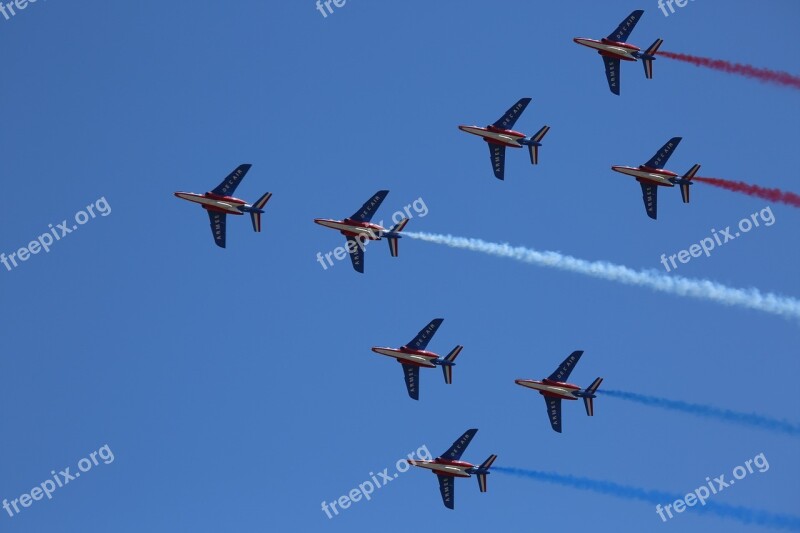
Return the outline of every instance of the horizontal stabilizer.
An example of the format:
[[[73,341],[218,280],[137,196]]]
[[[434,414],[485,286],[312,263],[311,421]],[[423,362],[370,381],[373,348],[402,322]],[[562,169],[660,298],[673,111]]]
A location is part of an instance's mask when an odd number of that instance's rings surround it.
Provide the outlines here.
[[[682,183],[680,186],[683,203],[690,203],[690,187],[689,183]],[[695,164],[682,178],[690,183],[693,177],[694,178],[700,167],[700,164]]]
[[[584,397],[584,402],[586,410],[588,416],[593,416],[593,398],[588,397]]]
[[[454,364],[455,360],[462,350],[464,346],[458,345],[446,356],[444,360],[445,364],[442,365],[443,374],[446,384],[452,384],[452,371]]]
[[[388,233],[396,235],[394,236],[388,236],[387,239],[389,245],[390,251],[392,257],[397,257],[399,254],[398,238],[400,238],[395,234],[399,234],[405,227],[409,220],[408,218],[404,218],[404,219],[390,229]]]

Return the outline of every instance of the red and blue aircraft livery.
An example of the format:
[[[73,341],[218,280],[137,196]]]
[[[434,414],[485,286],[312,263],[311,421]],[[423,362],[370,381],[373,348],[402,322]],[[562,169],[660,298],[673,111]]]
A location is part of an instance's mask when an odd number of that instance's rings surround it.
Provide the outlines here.
[[[468,478],[475,473],[478,481],[480,492],[487,492],[487,477],[490,468],[497,456],[492,453],[481,465],[476,466],[468,462],[459,460],[463,453],[477,432],[477,429],[469,429],[441,456],[433,460],[408,460],[409,464],[431,470],[438,477],[442,499],[445,506],[450,509],[454,509],[454,477]]]
[[[490,157],[495,177],[500,180],[504,180],[505,160],[505,147],[518,148],[528,146],[530,157],[532,165],[538,164],[538,149],[542,145],[541,140],[549,130],[550,126],[543,126],[535,135],[528,137],[523,133],[512,130],[514,124],[530,102],[532,98],[522,98],[515,104],[495,123],[484,127],[459,125],[460,130],[482,137],[488,144],[490,152]]]
[[[347,249],[354,269],[360,273],[364,273],[364,250],[367,241],[387,239],[392,257],[397,257],[399,253],[397,240],[401,237],[400,233],[404,228],[410,219],[404,218],[389,230],[377,224],[371,223],[371,219],[385,198],[389,191],[381,190],[374,195],[353,215],[343,220],[321,219],[315,219],[314,222],[320,225],[340,231],[347,239]]]
[[[663,168],[671,155],[681,141],[681,137],[674,137],[667,142],[649,161],[639,167],[617,166],[612,166],[612,170],[627,175],[635,177],[641,186],[644,204],[647,213],[650,218],[655,220],[657,216],[657,192],[659,186],[668,187],[680,186],[683,203],[689,203],[690,199],[689,188],[701,164],[695,164],[682,178],[673,172]]]
[[[645,73],[647,79],[652,79],[653,74],[652,67],[652,61],[656,59],[657,50],[664,41],[658,38],[644,53],[636,46],[626,43],[629,36],[642,14],[644,10],[636,10],[631,13],[618,27],[615,31],[605,38],[598,40],[586,38],[573,38],[574,42],[598,51],[604,62],[607,80],[610,90],[616,95],[620,95],[620,76],[619,72],[620,60],[633,61],[642,60]]]
[[[226,248],[226,215],[242,215],[246,213],[250,213],[254,232],[261,232],[261,216],[264,212],[263,208],[272,195],[271,193],[265,193],[258,201],[251,205],[245,201],[232,196],[251,166],[250,164],[242,164],[227,176],[223,182],[210,192],[202,194],[187,192],[174,192],[175,197],[199,204],[208,212],[212,233],[216,244],[222,248]]]
[[[556,432],[562,433],[561,414],[561,400],[575,400],[583,398],[588,416],[593,416],[593,400],[596,396],[596,392],[603,379],[599,377],[586,389],[582,390],[579,386],[565,382],[582,355],[584,351],[575,351],[564,360],[556,371],[547,378],[541,381],[522,379],[514,380],[519,385],[536,390],[544,397],[551,425]]]
[[[410,397],[415,400],[419,400],[419,371],[420,367],[429,368],[442,367],[445,383],[452,384],[452,369],[455,364],[455,360],[464,347],[458,344],[445,358],[440,358],[438,354],[426,350],[427,345],[434,335],[443,321],[441,318],[436,318],[418,333],[411,342],[399,348],[379,347],[372,347],[373,352],[395,358],[402,365],[404,373],[407,390]]]

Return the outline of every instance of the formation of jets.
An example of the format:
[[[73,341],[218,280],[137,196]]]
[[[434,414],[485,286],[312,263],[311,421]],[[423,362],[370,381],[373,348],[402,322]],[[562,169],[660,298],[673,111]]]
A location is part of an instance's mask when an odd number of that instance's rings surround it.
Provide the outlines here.
[[[317,224],[338,231],[346,238],[346,248],[354,269],[360,273],[364,273],[364,249],[368,241],[387,240],[392,258],[398,256],[398,242],[409,219],[405,218],[388,229],[372,222],[373,217],[388,194],[388,190],[379,190],[352,215],[342,220],[319,218],[313,220]],[[226,215],[250,214],[254,231],[261,232],[261,216],[272,193],[265,193],[253,205],[232,195],[252,166],[243,163],[233,171],[214,189],[206,193],[174,192],[176,197],[198,204],[207,211],[215,243],[224,249],[226,245]],[[539,148],[550,127],[546,125],[530,136],[513,129],[517,121],[530,103],[530,97],[520,99],[495,122],[484,127],[460,125],[459,130],[481,137],[488,144],[494,177],[502,181],[505,177],[505,148],[528,148],[531,164],[538,165]],[[427,346],[443,322],[443,318],[435,318],[408,343],[398,348],[372,346],[373,353],[393,358],[402,366],[408,396],[419,401],[419,369],[441,367],[446,384],[451,384],[454,364],[464,346],[458,345],[444,357],[427,350]],[[621,61],[642,61],[647,79],[652,78],[656,54],[663,41],[659,38],[643,52],[626,41],[644,11],[638,10],[632,12],[612,33],[603,39],[575,38],[574,42],[596,50],[603,60],[609,87],[613,94],[620,95],[619,65]],[[598,378],[585,390],[567,380],[584,351],[573,351],[549,377],[541,380],[517,379],[516,384],[539,392],[545,400],[549,421],[554,432],[562,433],[561,401],[583,399],[587,415],[594,416],[594,399],[603,378]],[[663,168],[680,142],[681,137],[673,137],[649,160],[638,167],[612,166],[612,170],[633,177],[640,183],[647,215],[654,220],[657,216],[657,188],[679,186],[684,203],[689,203],[689,189],[700,165],[696,163],[683,177]],[[478,429],[469,429],[442,455],[432,460],[408,460],[411,465],[430,470],[437,476],[444,506],[454,509],[454,479],[476,476],[481,493],[487,491],[487,475],[497,456],[493,455],[477,466],[460,459]]]
[[[415,400],[419,400],[419,368],[434,368],[441,365],[447,385],[452,383],[452,367],[464,346],[458,345],[444,358],[425,349],[441,325],[444,319],[436,317],[426,326],[407,344],[399,348],[373,347],[373,352],[396,359],[403,367],[408,395]],[[592,417],[594,413],[593,401],[602,380],[599,376],[586,390],[566,381],[582,355],[584,351],[573,351],[550,376],[542,380],[517,379],[514,383],[537,391],[544,397],[552,430],[562,433],[561,414],[561,401],[583,399],[587,414]],[[469,477],[476,475],[481,493],[487,491],[486,477],[497,456],[493,454],[479,466],[459,460],[478,429],[471,429],[466,432],[442,455],[432,460],[408,460],[411,465],[431,470],[438,478],[442,500],[445,506],[450,509],[454,509],[454,479],[458,477]]]
[[[347,239],[346,248],[354,269],[360,273],[364,273],[364,250],[368,241],[387,240],[392,258],[398,256],[398,242],[408,221],[407,217],[388,229],[370,221],[387,195],[387,189],[376,192],[355,214],[342,220],[318,218],[313,222],[338,231]],[[223,249],[226,245],[226,215],[250,214],[255,232],[261,232],[261,214],[272,193],[266,193],[253,205],[231,196],[252,165],[246,164],[239,166],[214,189],[203,194],[176,191],[175,196],[201,205],[208,213],[215,243]],[[460,125],[459,130],[481,137],[487,144],[494,176],[501,181],[505,179],[505,148],[528,148],[531,164],[538,164],[539,149],[550,127],[546,125],[530,136],[512,129],[532,99],[526,96],[518,100],[495,122],[484,127]],[[620,95],[619,61],[642,61],[647,79],[652,78],[654,60],[663,40],[659,38],[643,52],[636,46],[626,42],[644,11],[635,10],[608,36],[599,40],[587,38],[574,38],[574,42],[596,50],[604,61],[609,89],[616,95]],[[634,177],[640,183],[646,212],[651,219],[657,219],[657,188],[680,186],[683,203],[689,203],[689,186],[700,167],[698,163],[682,176],[663,168],[682,138],[674,136],[646,163],[638,167],[612,166],[612,170]],[[407,381],[423,365],[414,366],[417,370],[407,372]]]

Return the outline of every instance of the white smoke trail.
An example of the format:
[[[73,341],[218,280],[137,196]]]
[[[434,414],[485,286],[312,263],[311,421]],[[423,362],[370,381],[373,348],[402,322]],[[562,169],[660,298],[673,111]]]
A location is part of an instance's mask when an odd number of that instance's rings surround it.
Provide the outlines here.
[[[677,276],[668,276],[654,270],[637,271],[624,266],[604,261],[587,261],[552,251],[542,252],[524,247],[513,247],[508,244],[493,243],[477,239],[438,234],[407,232],[402,235],[424,241],[516,260],[526,263],[569,271],[630,285],[648,287],[656,291],[714,301],[724,304],[738,306],[774,314],[788,318],[800,319],[800,299],[770,293],[762,294],[757,288],[743,289],[729,287],[710,280],[694,279]]]

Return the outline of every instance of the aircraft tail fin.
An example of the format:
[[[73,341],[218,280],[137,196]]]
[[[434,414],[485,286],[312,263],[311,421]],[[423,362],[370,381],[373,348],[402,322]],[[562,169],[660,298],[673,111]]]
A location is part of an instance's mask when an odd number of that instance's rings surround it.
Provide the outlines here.
[[[444,364],[442,366],[444,377],[446,384],[452,384],[452,371],[454,364],[455,360],[462,350],[464,346],[458,345],[444,358]]]
[[[491,466],[496,459],[498,455],[492,454],[478,467],[477,479],[478,481],[480,492],[487,492],[487,475],[489,474],[489,470]]]
[[[700,164],[696,164],[681,178],[689,183],[683,183],[680,185],[682,198],[684,203],[689,203],[690,199],[690,182],[694,178],[700,167]]]
[[[392,257],[397,257],[399,253],[398,242],[400,232],[404,229],[409,220],[408,218],[405,218],[390,229],[387,235],[387,240],[389,245],[390,251]]]
[[[531,138],[532,143],[528,145],[531,163],[535,165],[538,164],[539,147],[542,139],[546,135],[550,128],[549,126],[545,125],[534,135]]]
[[[254,231],[257,232],[261,232],[261,211],[273,194],[267,191],[253,206],[254,210],[250,212],[252,222]]]
[[[647,79],[652,79],[653,75],[653,65],[652,63],[659,48],[663,42],[663,40],[659,38],[646,50],[642,56],[643,65],[645,73]]]
[[[586,410],[588,416],[593,416],[594,409],[593,404],[594,395],[599,387],[599,386],[604,379],[599,377],[585,390],[589,395],[583,397]]]

